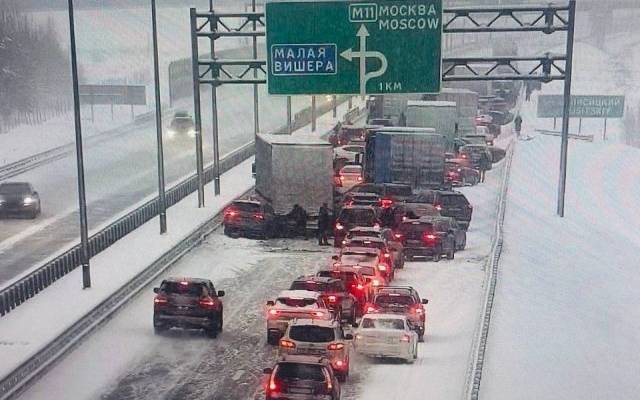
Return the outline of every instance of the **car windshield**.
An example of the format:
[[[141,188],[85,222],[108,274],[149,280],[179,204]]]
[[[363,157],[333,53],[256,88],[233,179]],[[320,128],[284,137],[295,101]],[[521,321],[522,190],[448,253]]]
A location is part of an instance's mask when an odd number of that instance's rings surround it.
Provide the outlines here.
[[[325,374],[321,365],[317,365],[300,363],[279,363],[274,371],[276,378],[284,381],[297,380],[302,380],[324,382],[325,380]]]
[[[164,282],[161,287],[162,291],[168,294],[175,294],[191,296],[202,296],[203,292],[204,285],[185,281],[186,282]]]
[[[467,200],[464,196],[465,195],[444,195],[441,197],[441,201],[442,205],[447,206],[464,206],[468,204],[469,204]]]
[[[413,299],[409,296],[397,295],[393,295],[381,295],[377,296],[375,300],[375,304],[382,306],[392,305],[410,305],[414,303]]]
[[[352,209],[348,208],[342,210],[338,219],[346,223],[363,226],[370,226],[374,225],[375,221],[375,212],[371,209]]]
[[[290,290],[305,290],[319,292],[323,292],[329,290],[329,285],[323,282],[309,281],[296,281],[291,285]]]
[[[289,332],[289,337],[294,340],[303,342],[320,343],[326,343],[335,340],[334,329],[330,327],[325,327],[310,325],[297,326],[291,326]]]
[[[20,194],[29,193],[30,189],[29,184],[25,183],[6,183],[0,185],[0,194]]]
[[[404,320],[397,318],[364,318],[361,325],[362,329],[382,329],[401,330],[405,330]]]
[[[359,174],[362,172],[362,168],[359,166],[346,166],[342,168],[342,173],[349,174]]]
[[[285,297],[281,298],[278,298],[276,302],[282,305],[290,307],[308,307],[316,305],[316,300],[307,298],[292,298]]]

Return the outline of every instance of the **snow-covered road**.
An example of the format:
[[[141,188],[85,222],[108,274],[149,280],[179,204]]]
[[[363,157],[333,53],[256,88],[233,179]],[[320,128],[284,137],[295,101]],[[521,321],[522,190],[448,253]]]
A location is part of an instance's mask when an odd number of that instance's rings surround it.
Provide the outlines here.
[[[161,337],[153,335],[151,320],[153,294],[150,286],[114,318],[23,395],[24,399],[62,398],[145,399],[260,399],[261,370],[274,361],[276,351],[265,342],[265,302],[299,275],[313,272],[329,261],[332,249],[317,247],[314,242],[274,240],[264,242],[227,238],[218,230],[204,243],[179,262],[167,275],[208,277],[213,280],[217,288],[225,290],[225,330],[217,340],[205,339],[201,334],[176,331]],[[469,233],[467,250],[458,253],[453,261],[409,263],[398,275],[397,283],[414,285],[424,297],[429,298],[427,339],[420,349],[419,361],[412,366],[367,361],[357,357],[350,379],[343,391],[345,399],[421,399],[426,398],[459,399],[464,387],[470,348],[479,310],[484,276],[483,266],[490,249],[491,236],[494,226],[497,194],[502,168],[501,164],[489,173],[487,182],[476,187],[463,189],[474,206],[474,218]]]

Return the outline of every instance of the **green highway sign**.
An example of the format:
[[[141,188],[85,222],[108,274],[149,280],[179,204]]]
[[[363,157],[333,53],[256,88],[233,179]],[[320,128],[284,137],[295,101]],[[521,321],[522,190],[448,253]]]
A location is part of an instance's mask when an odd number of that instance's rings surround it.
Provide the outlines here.
[[[440,91],[441,71],[442,0],[378,0],[362,2],[354,1],[274,1],[266,3],[267,81],[269,94],[284,95],[418,93],[432,93]]]
[[[570,117],[581,118],[622,118],[624,111],[624,96],[577,95],[571,96],[570,113]],[[540,118],[563,118],[563,95],[540,95],[538,98],[538,106],[537,113]]]

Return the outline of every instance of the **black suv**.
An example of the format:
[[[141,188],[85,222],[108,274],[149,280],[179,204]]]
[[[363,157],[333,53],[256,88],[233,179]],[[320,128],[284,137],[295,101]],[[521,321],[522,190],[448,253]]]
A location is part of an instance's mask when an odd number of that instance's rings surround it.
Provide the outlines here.
[[[223,305],[219,298],[225,295],[224,291],[216,291],[211,281],[206,279],[188,278],[167,278],[161,283],[160,287],[154,288],[155,293],[153,323],[155,332],[160,333],[172,327],[178,327],[202,329],[210,336],[215,338],[223,328]]]
[[[358,308],[357,299],[346,289],[345,284],[341,279],[333,277],[325,277],[310,275],[312,276],[300,276],[290,286],[289,290],[307,290],[321,293],[321,296],[330,309],[334,311],[336,315],[340,316],[340,319],[344,319],[353,324],[356,320]]]
[[[453,259],[455,254],[455,241],[453,233],[438,232],[435,227],[434,223],[425,218],[421,218],[417,220],[408,220],[400,224],[396,233],[401,234],[400,239],[403,241],[405,257],[408,260],[412,260],[416,257],[430,257],[436,262],[440,260],[444,253],[448,259]]]
[[[413,192],[411,186],[406,184],[392,183],[365,183],[354,186],[349,192],[365,192],[378,194],[381,198],[381,206],[386,208],[391,206],[397,202],[404,201],[412,196]]]
[[[266,400],[287,399],[309,400],[322,399],[339,400],[341,396],[340,386],[329,360],[323,356],[301,355],[286,355],[281,358],[273,368],[267,368],[262,371],[269,376],[266,387]]]
[[[434,205],[439,212],[441,216],[454,217],[464,230],[468,229],[472,218],[473,208],[463,193],[456,191],[426,190],[418,193],[409,200],[413,203],[424,203]]]
[[[0,216],[11,215],[23,215],[34,220],[41,212],[41,205],[39,196],[30,183],[22,182],[8,182],[0,184]]]
[[[265,239],[276,235],[276,229],[275,214],[273,208],[268,204],[263,204],[257,201],[249,200],[236,200],[224,210],[224,233],[229,236],[236,236],[243,233],[247,236],[256,236]]]

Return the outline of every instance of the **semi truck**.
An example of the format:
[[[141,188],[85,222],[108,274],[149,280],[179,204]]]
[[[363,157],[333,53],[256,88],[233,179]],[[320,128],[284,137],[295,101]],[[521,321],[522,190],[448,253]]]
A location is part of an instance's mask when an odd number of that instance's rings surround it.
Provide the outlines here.
[[[402,183],[409,184],[414,188],[434,188],[443,186],[447,138],[443,135],[439,134],[432,128],[386,127],[373,132],[367,137],[364,161],[364,177],[366,182],[373,183]]]
[[[326,202],[331,209],[333,205],[333,146],[323,139],[298,135],[284,135],[262,134],[257,136],[255,161],[256,167],[256,192],[267,202],[272,206],[276,214],[281,215],[288,213],[296,203],[303,208],[311,215],[317,215],[319,207]]]
[[[479,95],[477,93],[467,89],[457,88],[443,88],[439,94],[428,94],[424,96],[424,100],[437,101],[446,101],[455,102],[456,106],[457,114],[458,131],[460,135],[471,134],[475,132],[475,119],[478,113]]]

